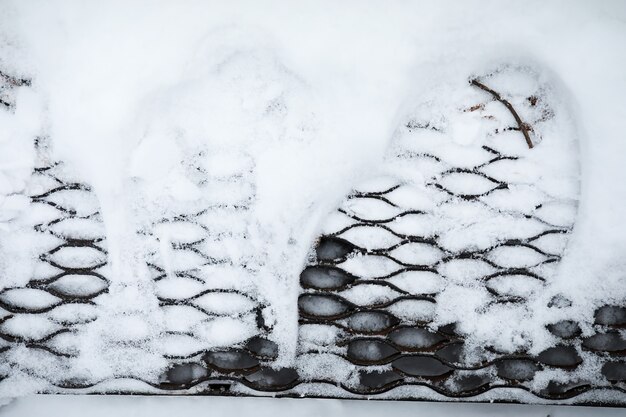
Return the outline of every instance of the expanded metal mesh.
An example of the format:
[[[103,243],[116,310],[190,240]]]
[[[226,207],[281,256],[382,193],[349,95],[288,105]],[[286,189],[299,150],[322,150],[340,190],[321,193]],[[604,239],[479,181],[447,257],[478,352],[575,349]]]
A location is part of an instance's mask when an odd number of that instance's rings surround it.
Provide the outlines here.
[[[567,400],[592,390],[626,391],[626,340],[622,331],[626,326],[626,306],[608,304],[595,311],[595,334],[581,337],[581,326],[573,320],[559,320],[547,326],[560,343],[534,356],[525,351],[504,353],[493,346],[474,347],[455,325],[435,326],[432,314],[442,287],[431,283],[434,278],[445,283],[441,270],[454,264],[468,262],[481,266],[475,279],[492,295],[491,304],[524,305],[528,298],[503,291],[497,280],[514,277],[541,288],[563,253],[547,249],[544,239],[566,239],[573,225],[552,223],[543,209],[555,201],[551,195],[528,211],[505,213],[528,225],[525,236],[514,235],[485,249],[450,251],[436,230],[423,234],[406,232],[405,224],[428,224],[433,213],[395,201],[406,185],[383,180],[379,186],[353,191],[330,221],[316,246],[316,256],[299,277],[302,291],[298,301],[300,329],[299,351],[293,368],[275,367],[279,346],[270,340],[271,325],[265,322],[263,310],[267,307],[254,288],[255,263],[229,255],[224,246],[246,244],[246,229],[234,230],[231,225],[247,223],[246,213],[255,201],[255,187],[244,180],[255,166],[246,155],[237,155],[240,170],[218,177],[192,166],[198,186],[224,186],[239,190],[232,202],[206,201],[203,209],[173,210],[137,232],[155,249],[146,258],[165,321],[192,310],[203,316],[192,325],[168,325],[161,341],[170,368],[157,380],[143,380],[134,375],[115,375],[120,379],[130,378],[144,382],[156,393],[199,394],[233,394],[424,399],[429,397],[401,387],[425,387],[447,399],[474,398],[497,388],[520,389],[546,400]],[[121,388],[98,389],[99,380],[82,379],[71,373],[69,363],[78,356],[76,334],[98,318],[96,298],[110,290],[108,255],[99,204],[89,186],[68,175],[61,162],[48,161],[42,138],[36,145],[41,158],[29,185],[31,235],[37,243],[36,264],[28,284],[1,290],[0,354],[10,373],[19,371],[45,380],[63,393],[93,387],[93,392],[137,392]],[[485,145],[475,165],[458,167],[438,154],[405,150],[393,156],[400,160],[437,166],[426,185],[437,197],[438,205],[462,201],[497,211],[489,198],[515,185],[495,175],[489,168],[505,160],[514,163],[521,157]],[[208,349],[199,341],[198,332],[214,319],[227,319],[247,330],[244,340]],[[447,178],[462,175],[478,176],[492,185],[478,193],[465,192],[448,185]],[[540,260],[529,266],[513,266],[501,263],[497,254],[504,250],[527,250]],[[0,103],[12,112],[11,88],[27,83],[1,74]],[[532,144],[532,123],[508,127]],[[352,379],[338,382],[332,360],[349,370]],[[170,289],[183,282],[195,286],[193,294],[177,294]],[[554,311],[568,306],[569,300],[557,296],[549,302]],[[408,259],[406,250],[412,247],[427,255],[418,262]],[[224,273],[241,279],[232,285],[210,278]],[[51,362],[69,372],[51,377],[45,371]],[[364,303],[358,301],[358,292],[367,288],[368,293],[380,296]],[[538,384],[537,375],[557,369],[554,379]],[[335,335],[329,345],[310,335],[314,333]],[[433,127],[408,122],[407,132]],[[166,245],[170,258],[162,259],[162,245]],[[512,397],[503,391],[501,399],[508,400]],[[413,280],[426,279],[423,284],[406,281]]]

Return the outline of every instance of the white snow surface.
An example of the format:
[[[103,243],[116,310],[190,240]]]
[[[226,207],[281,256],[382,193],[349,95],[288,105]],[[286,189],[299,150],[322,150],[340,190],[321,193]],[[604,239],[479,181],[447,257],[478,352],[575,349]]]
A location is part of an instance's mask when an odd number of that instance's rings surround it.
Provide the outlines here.
[[[271,338],[280,345],[279,365],[292,365],[298,344],[297,307],[300,274],[315,238],[328,224],[329,215],[355,185],[369,178],[383,159],[400,121],[436,82],[445,91],[473,74],[505,62],[525,63],[546,73],[571,116],[572,131],[579,143],[581,185],[574,230],[558,271],[551,277],[550,290],[574,301],[568,318],[590,323],[596,306],[626,299],[626,147],[622,124],[626,116],[626,3],[618,1],[478,1],[294,2],[116,1],[103,2],[6,0],[0,3],[0,68],[33,81],[32,87],[18,87],[14,114],[0,111],[0,289],[24,284],[32,270],[32,237],[17,232],[29,219],[10,222],[28,207],[22,194],[34,165],[33,137],[50,136],[54,155],[95,191],[106,230],[74,225],[79,232],[106,235],[112,294],[97,299],[101,317],[83,334],[80,368],[98,379],[115,374],[158,375],[166,364],[158,353],[162,331],[193,325],[193,312],[168,314],[157,307],[157,294],[185,298],[203,289],[170,276],[153,286],[144,261],[156,243],[135,232],[163,218],[215,204],[234,204],[253,194],[251,209],[232,218],[221,216],[205,220],[214,231],[242,229],[247,238],[222,245],[223,257],[253,266],[255,277],[214,284],[251,294],[269,306],[266,317],[273,325]],[[446,292],[447,310],[422,313],[457,319],[480,340],[498,339],[503,314],[515,318],[516,313],[495,308],[479,317],[473,302],[480,299],[459,286]],[[228,345],[250,330],[245,322],[222,317],[202,326],[211,346]],[[534,352],[545,348],[544,332],[534,326],[510,320],[505,335],[523,331]],[[249,299],[237,295],[222,306],[208,295],[198,299],[227,316],[247,312]],[[8,300],[28,297],[29,307],[44,308],[59,302],[51,294],[15,290],[2,296]],[[165,222],[151,232],[162,242],[194,242],[198,230],[182,228],[174,236]],[[5,323],[6,331],[26,326],[33,340],[41,339],[49,329],[38,316]],[[99,262],[99,252],[81,247],[54,253],[60,262]],[[459,146],[485,133],[470,121],[454,120],[461,130],[450,133]],[[397,258],[432,263],[442,255],[406,246],[397,250]],[[167,271],[193,269],[200,260],[188,257],[164,256]],[[35,392],[42,386],[25,378],[0,392],[5,396]],[[115,338],[142,341],[149,356],[128,349],[110,350]],[[366,277],[369,260],[350,258],[345,265]],[[352,238],[386,245],[393,236],[363,236],[351,228]],[[394,198],[412,207],[431,204],[399,191]],[[178,353],[196,350],[192,342],[181,340],[167,344]],[[191,163],[203,166],[209,186],[200,187]],[[78,293],[97,282],[56,283]],[[346,299],[384,299],[385,294],[360,294],[353,289]],[[489,185],[475,179],[460,178],[458,183],[481,190]],[[533,262],[533,253],[504,258],[502,262]],[[428,228],[406,216],[396,228]],[[533,198],[531,192],[519,201],[502,200],[492,204],[519,205]],[[471,162],[472,155],[449,152],[449,159]],[[408,310],[397,303],[392,307],[399,316]],[[437,289],[440,284],[433,278],[423,284]],[[398,286],[412,284],[398,275]]]
[[[213,397],[194,397],[98,396],[85,396],[79,397],[52,395],[35,395],[18,399],[0,409],[0,416],[27,417],[44,414],[51,416],[82,417],[87,409],[93,417],[116,415],[122,417],[163,417],[178,413],[183,409],[185,414],[198,415],[206,414],[208,408],[214,416],[232,416],[234,409],[239,416],[317,416],[321,415],[334,416],[358,415],[366,417],[392,412],[399,417],[419,415],[438,417],[458,415],[482,417],[487,416],[538,417],[585,416],[610,417],[623,415],[623,410],[616,408],[540,406],[501,404],[454,404],[415,402],[353,401],[318,399],[225,398]]]

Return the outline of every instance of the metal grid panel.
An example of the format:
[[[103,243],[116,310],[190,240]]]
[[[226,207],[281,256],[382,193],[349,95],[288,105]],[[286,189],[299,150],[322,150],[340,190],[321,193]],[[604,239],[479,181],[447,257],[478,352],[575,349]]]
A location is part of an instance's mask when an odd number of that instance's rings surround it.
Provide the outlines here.
[[[204,286],[197,293],[186,297],[170,297],[165,293],[159,295],[160,308],[182,307],[195,309],[210,318],[230,315],[208,310],[196,301],[206,295],[233,296],[246,300],[247,310],[230,314],[231,318],[251,321],[256,331],[244,340],[231,346],[165,355],[171,366],[158,381],[144,380],[153,393],[348,397],[424,399],[412,391],[397,391],[403,387],[425,387],[451,400],[476,397],[500,387],[524,390],[543,400],[555,401],[573,399],[586,392],[598,390],[626,392],[626,340],[622,334],[626,323],[626,306],[609,304],[595,311],[595,335],[582,338],[578,323],[564,319],[547,326],[562,342],[534,356],[524,352],[508,354],[487,346],[477,355],[482,359],[466,362],[466,337],[452,325],[434,328],[426,314],[423,318],[407,318],[398,313],[401,303],[420,303],[426,308],[436,302],[437,290],[417,292],[404,288],[393,279],[408,271],[436,275],[443,264],[471,259],[488,265],[491,271],[479,277],[493,297],[493,304],[525,303],[524,297],[503,294],[488,283],[500,277],[516,275],[540,282],[545,281],[543,265],[558,263],[561,255],[544,250],[536,241],[547,235],[567,236],[572,225],[553,225],[538,214],[518,213],[520,219],[535,221],[543,229],[525,238],[514,237],[484,250],[452,253],[439,243],[437,235],[406,234],[393,227],[399,219],[429,215],[427,211],[404,209],[394,202],[394,193],[404,186],[398,182],[378,189],[356,190],[345,202],[374,201],[377,208],[358,213],[342,207],[337,212],[349,220],[319,239],[314,260],[301,274],[302,293],[298,301],[301,329],[316,326],[338,329],[342,339],[332,347],[314,346],[302,342],[295,368],[277,368],[272,365],[279,347],[267,337],[272,328],[263,321],[264,304],[253,291],[209,286],[197,268],[182,266],[169,278],[156,252],[147,261],[157,288],[166,279],[192,280]],[[47,161],[42,138],[37,143],[42,161],[32,174],[33,232],[41,245],[35,276],[24,287],[6,288],[0,293],[0,307],[7,312],[0,320],[1,355],[9,367],[41,378],[38,368],[50,360],[63,364],[76,356],[71,339],[82,326],[98,318],[93,299],[109,290],[106,243],[98,203],[89,186],[65,174],[62,163]],[[232,204],[211,204],[198,211],[170,213],[138,232],[158,245],[162,226],[174,225],[193,228],[196,238],[171,242],[175,254],[197,256],[205,263],[252,273],[255,266],[215,255],[205,243],[231,237],[228,232],[216,234],[217,225],[211,222],[211,216],[239,216],[254,200],[254,187],[248,187],[250,193]],[[427,160],[443,167],[428,185],[442,196],[441,202],[461,200],[485,206],[487,197],[512,185],[487,173],[486,167],[501,161],[517,161],[518,157],[484,146],[485,160],[470,168],[450,165],[434,154],[404,152],[396,157],[414,160]],[[297,368],[312,363],[311,357],[330,354],[351,365],[356,380],[339,382],[329,374],[328,379],[303,377]],[[47,381],[61,392],[137,392],[145,389],[98,388],[99,381],[81,380],[68,373]],[[525,248],[543,257],[534,267],[509,267],[496,263],[489,255],[500,248]],[[477,175],[493,185],[481,193],[463,193],[445,186],[448,175]],[[361,286],[378,287],[394,296],[385,301],[363,305],[347,300],[344,292]],[[373,256],[383,261],[382,274],[364,277],[345,268],[347,260]],[[393,242],[376,248],[360,247],[346,233],[354,228],[387,235],[382,241]],[[397,250],[413,244],[434,250],[433,258],[420,263],[405,261]],[[10,89],[28,82],[3,75],[0,91],[6,111],[13,111]],[[565,377],[549,382],[544,389],[534,389],[533,378],[544,369],[561,369]],[[219,181],[239,187],[240,175],[217,179],[198,169],[198,185]],[[596,362],[600,373],[593,381],[580,377],[576,371],[585,361]],[[16,363],[11,352],[25,349],[33,352],[34,363]],[[28,326],[33,320],[48,328],[43,338],[30,338]],[[519,131],[529,142],[531,127],[520,122],[506,130]],[[171,330],[165,336],[195,338],[194,332]],[[554,309],[568,306],[568,299],[556,297],[550,303]],[[473,79],[474,84],[500,100],[484,83]],[[407,123],[407,131],[433,127]],[[131,375],[118,375],[119,379],[141,379]],[[319,387],[335,387],[330,392]],[[254,166],[243,164],[244,170]]]

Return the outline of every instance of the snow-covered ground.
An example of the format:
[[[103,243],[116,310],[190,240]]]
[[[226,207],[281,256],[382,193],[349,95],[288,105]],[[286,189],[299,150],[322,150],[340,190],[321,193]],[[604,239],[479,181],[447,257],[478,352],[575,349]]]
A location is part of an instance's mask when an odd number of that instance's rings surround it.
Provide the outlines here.
[[[437,294],[427,314],[433,329],[454,322],[475,346],[490,346],[510,355],[522,351],[535,355],[556,343],[544,325],[562,319],[578,321],[583,336],[592,336],[595,310],[603,305],[626,305],[626,143],[621,125],[626,115],[626,2],[521,1],[417,2],[240,2],[4,1],[0,3],[0,72],[32,81],[0,96],[10,110],[0,112],[0,286],[2,349],[7,348],[1,370],[0,395],[10,397],[45,391],[67,379],[87,385],[125,376],[156,383],[173,359],[190,358],[207,350],[238,346],[258,334],[278,344],[274,366],[298,367],[301,376],[349,380],[354,370],[340,361],[317,362],[301,360],[303,341],[333,338],[327,330],[308,333],[298,330],[300,279],[319,234],[337,234],[364,249],[388,249],[399,235],[438,235],[437,245],[404,244],[392,250],[393,261],[351,256],[339,265],[357,277],[394,275],[399,265],[436,264],[438,269],[416,286],[398,274],[391,283],[411,294]],[[427,223],[395,222],[396,237],[360,233],[335,215],[337,206],[354,215],[372,212],[345,197],[360,184],[374,195],[399,184],[419,190],[400,187],[388,196],[393,206],[372,209],[390,218],[412,210],[434,211]],[[475,76],[502,92],[534,122],[535,151],[529,150],[519,131],[508,131],[503,146],[490,133],[509,127],[511,114],[487,93],[468,84]],[[469,281],[492,273],[487,269],[528,267],[544,282],[493,280],[491,290],[527,299],[522,308],[491,306],[486,287]],[[536,242],[538,249],[492,246],[517,230],[537,236],[515,216],[494,216],[484,205],[558,226],[560,231]],[[68,408],[66,397],[27,397],[6,408],[7,415],[28,415],[35,403]],[[450,168],[473,169],[500,152],[521,158],[521,167],[490,165],[478,176]],[[340,294],[356,304],[389,296],[377,286],[360,286]],[[256,399],[188,399],[190,408],[205,403],[256,408]],[[338,413],[386,404],[309,401]],[[407,322],[425,320],[407,303],[391,305],[387,310]],[[447,262],[447,255],[486,249],[485,262]],[[78,219],[63,219],[63,227],[49,211],[70,205],[78,210]],[[416,165],[412,155],[434,155],[445,168]],[[585,362],[579,376],[596,381],[601,363]],[[27,344],[39,344],[72,358],[61,363]],[[468,190],[481,204],[445,200],[442,194],[465,195]],[[547,308],[555,296],[570,303],[563,311]],[[505,176],[514,192],[491,193]],[[512,67],[522,70],[501,79],[490,73]],[[141,399],[159,407],[178,407],[163,399]],[[82,302],[67,302],[59,295],[70,293],[83,296]],[[546,409],[520,409],[520,415],[541,415]],[[101,399],[77,399],[75,404],[97,404]],[[23,289],[32,280],[51,283]],[[559,370],[548,377],[568,378]],[[393,407],[410,411],[411,403]]]
[[[135,397],[109,396],[104,397],[90,396],[85,397],[45,396],[40,395],[18,399],[0,410],[0,415],[10,417],[30,417],[44,413],[51,416],[84,417],[86,409],[94,417],[114,415],[124,417],[163,417],[175,414],[228,416],[232,415],[261,417],[270,416],[336,416],[357,415],[366,417],[389,413],[399,417],[421,415],[436,417],[457,415],[483,417],[493,416],[528,417],[566,417],[591,416],[604,417],[623,416],[623,410],[615,408],[559,407],[501,404],[456,404],[413,402],[351,401],[319,399],[285,399],[227,398]]]

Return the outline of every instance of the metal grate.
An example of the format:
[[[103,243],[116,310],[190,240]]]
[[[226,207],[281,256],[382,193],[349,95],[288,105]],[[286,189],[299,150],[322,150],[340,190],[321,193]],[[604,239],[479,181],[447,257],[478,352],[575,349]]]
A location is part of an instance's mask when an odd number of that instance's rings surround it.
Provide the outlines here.
[[[0,307],[6,312],[0,320],[0,337],[5,343],[1,350],[5,360],[14,372],[23,372],[32,376],[47,378],[46,368],[56,366],[59,370],[69,369],[69,361],[78,354],[76,333],[98,317],[94,298],[108,291],[109,281],[106,277],[107,253],[104,236],[104,227],[100,216],[98,202],[88,186],[67,175],[62,163],[48,161],[45,155],[44,139],[37,139],[36,146],[40,153],[39,165],[34,169],[29,186],[31,204],[24,223],[32,225],[32,229],[23,232],[36,242],[37,259],[34,265],[32,277],[25,285],[5,288],[0,292]],[[60,372],[49,383],[59,386],[72,386],[71,375]],[[31,327],[37,328],[39,336],[33,335]]]
[[[549,208],[555,204],[576,209],[576,202],[545,193],[529,210],[508,211],[499,206],[500,197],[517,186],[512,180],[501,178],[490,168],[498,164],[523,162],[524,157],[493,144],[476,149],[474,165],[459,165],[428,149],[401,145],[408,139],[414,145],[421,131],[439,132],[439,128],[416,120],[407,121],[390,158],[392,164],[408,164],[428,173],[427,189],[434,209],[406,201],[407,181],[386,176],[355,190],[329,219],[315,249],[315,256],[300,275],[299,320],[299,351],[293,367],[277,367],[278,345],[270,340],[272,325],[265,320],[265,305],[252,284],[257,266],[245,257],[234,257],[222,249],[232,244],[246,247],[247,213],[256,200],[254,186],[244,180],[255,165],[248,155],[226,155],[237,168],[228,173],[214,173],[192,163],[188,169],[199,187],[229,187],[237,191],[231,202],[204,200],[199,207],[177,207],[140,228],[138,233],[153,250],[145,256],[165,320],[192,309],[203,317],[192,326],[168,326],[160,341],[169,367],[159,379],[149,380],[133,375],[116,375],[114,380],[138,379],[143,386],[110,385],[72,373],[72,360],[77,357],[76,334],[99,317],[95,298],[108,292],[110,285],[105,234],[98,201],[89,186],[68,174],[62,163],[49,161],[44,138],[35,143],[40,159],[29,186],[28,233],[36,239],[38,260],[29,283],[0,291],[0,355],[5,373],[24,373],[52,384],[45,392],[137,392],[220,395],[320,396],[359,398],[431,399],[434,391],[440,400],[512,400],[533,402],[535,398],[552,402],[581,398],[584,403],[603,402],[607,397],[583,396],[590,392],[626,393],[626,305],[606,305],[595,311],[594,335],[582,338],[580,324],[567,318],[546,325],[560,343],[534,356],[525,351],[505,352],[494,346],[474,346],[455,324],[435,326],[432,312],[451,274],[443,272],[456,264],[479,266],[475,280],[490,293],[490,305],[524,305],[528,297],[508,291],[497,282],[508,279],[524,280],[541,290],[562,257],[562,248],[574,224],[551,222]],[[442,232],[431,228],[435,208],[460,203],[508,216],[525,231],[478,250],[450,249]],[[477,113],[493,102],[513,113],[516,124],[493,132],[494,136],[513,133],[523,138],[530,148],[540,142],[535,127],[554,116],[534,95],[510,102],[490,87],[489,76],[471,81],[472,87],[482,91],[484,101],[464,111]],[[221,318],[245,329],[242,339],[208,348],[198,341],[199,327]],[[500,262],[499,251],[525,250],[538,260],[531,265],[513,266]],[[12,112],[11,88],[28,83],[0,73],[0,103]],[[448,181],[454,176],[473,176],[488,185],[482,191],[468,191]],[[556,312],[571,307],[571,301],[556,295],[548,306]],[[167,289],[184,282],[195,287],[192,294],[176,295]],[[557,370],[558,378],[538,383],[538,376],[545,370]],[[238,277],[232,285],[213,278],[218,274]],[[29,327],[45,328],[43,337],[32,337]],[[170,274],[162,256],[164,244],[169,255]],[[366,288],[374,297],[367,302],[359,292]],[[60,371],[51,380],[47,371],[53,366]],[[533,394],[532,398],[513,395],[520,390]],[[539,115],[528,123],[521,117],[529,114]],[[222,309],[222,303],[242,308]],[[220,297],[220,303],[211,303],[211,297]],[[333,335],[325,341],[317,335]],[[234,224],[246,226],[236,230]]]

